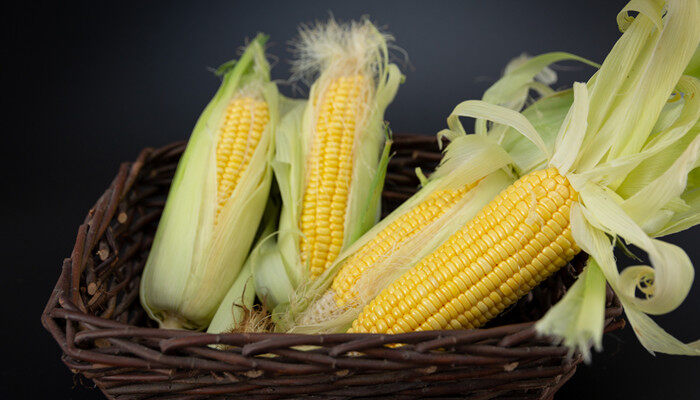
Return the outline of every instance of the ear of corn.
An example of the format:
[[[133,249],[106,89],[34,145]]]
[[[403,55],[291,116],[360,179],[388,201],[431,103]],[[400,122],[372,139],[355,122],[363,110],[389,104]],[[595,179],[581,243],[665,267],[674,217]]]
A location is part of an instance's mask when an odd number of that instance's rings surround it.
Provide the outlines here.
[[[272,178],[270,163],[274,150],[274,128],[278,119],[278,93],[275,85],[270,82],[269,71],[263,48],[266,38],[260,34],[251,43],[237,62],[225,64],[220,71],[223,75],[223,83],[197,123],[178,167],[144,272],[141,284],[141,301],[148,314],[164,327],[202,329],[208,325],[219,304],[236,279],[250,248],[266,203]]]
[[[297,238],[301,263],[307,268],[312,279],[321,274],[345,246],[353,241],[375,223],[379,205],[373,193],[381,191],[381,183],[375,183],[386,135],[382,123],[384,110],[395,94],[402,77],[396,66],[387,62],[386,36],[382,34],[367,20],[343,26],[332,20],[325,24],[301,31],[301,39],[297,46],[300,55],[295,74],[302,75],[317,70],[321,73],[312,87],[301,128],[303,142],[298,142],[296,147],[304,149],[304,161],[296,223],[292,226],[302,234]],[[364,221],[362,217],[367,213],[376,217]],[[374,199],[376,204],[368,204],[367,199]]]
[[[350,332],[398,333],[421,330],[476,328],[497,315],[540,282],[567,263],[580,250],[573,242],[568,216],[570,208],[577,195],[568,182],[554,167],[531,173],[521,178],[491,201],[478,215],[447,239],[444,243],[389,286],[367,305],[352,326]]]
[[[622,38],[586,87],[580,84],[574,86],[575,101],[561,125],[549,164],[567,178],[579,196],[570,209],[571,234],[575,244],[591,255],[586,271],[569,292],[537,325],[538,332],[558,336],[568,345],[581,350],[587,358],[590,344],[600,347],[603,330],[605,285],[606,280],[617,293],[641,343],[650,351],[694,355],[700,354],[700,343],[684,344],[661,329],[647,314],[666,313],[676,308],[687,295],[693,277],[692,264],[681,248],[649,238],[664,232],[663,225],[670,231],[686,228],[697,222],[699,209],[692,207],[696,188],[692,171],[697,167],[700,144],[698,137],[697,79],[680,76],[700,39],[698,3],[671,0],[666,4],[647,2],[631,3],[621,15],[639,5],[641,14],[631,20]],[[622,238],[648,252],[652,265],[630,267],[620,273],[616,267],[609,235]],[[641,299],[634,293],[637,289],[646,295]],[[459,115],[475,116],[472,110]],[[667,105],[682,100],[682,106]],[[669,98],[674,88],[679,94]]]
[[[368,83],[364,75],[358,74],[349,76],[341,76],[329,82],[329,86],[312,101],[316,103],[315,132],[307,164],[307,176],[302,200],[300,253],[302,263],[308,265],[312,279],[320,275],[339,253],[344,243],[346,217],[353,165],[352,154],[354,146],[356,122],[361,118],[362,104],[366,102]]]
[[[403,77],[395,64],[388,63],[387,35],[381,33],[367,20],[342,25],[332,20],[327,23],[300,30],[300,40],[295,44],[299,57],[294,66],[295,76],[306,81],[314,80],[305,108],[295,111],[279,132],[274,167],[283,201],[277,244],[281,263],[266,263],[267,276],[278,275],[294,288],[316,278],[332,263],[339,253],[375,223],[379,214],[380,198],[390,145],[383,121],[384,111],[393,98]],[[274,296],[289,300],[291,292]],[[259,286],[266,286],[265,280],[257,280]]]

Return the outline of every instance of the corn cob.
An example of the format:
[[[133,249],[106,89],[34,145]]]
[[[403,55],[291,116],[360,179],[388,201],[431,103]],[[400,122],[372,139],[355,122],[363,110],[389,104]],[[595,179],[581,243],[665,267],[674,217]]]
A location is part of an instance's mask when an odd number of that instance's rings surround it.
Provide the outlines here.
[[[297,48],[301,56],[295,67],[295,76],[303,76],[318,70],[320,75],[312,87],[301,130],[306,142],[296,147],[309,149],[304,160],[305,172],[302,177],[298,220],[295,224],[301,235],[297,238],[298,257],[311,279],[318,277],[337,256],[341,250],[375,223],[378,208],[377,195],[368,196],[375,204],[367,203],[368,198],[358,197],[381,190],[381,183],[372,181],[382,164],[379,160],[385,136],[380,125],[383,111],[395,94],[401,75],[393,64],[387,65],[386,38],[367,20],[342,26],[331,20],[327,24],[301,30]],[[288,263],[295,257],[291,254],[285,254]],[[360,213],[371,215],[359,221]],[[360,162],[367,168],[353,168]]]
[[[312,82],[308,102],[302,107],[298,107],[282,122],[277,139],[279,143],[275,157],[274,167],[283,203],[277,240],[278,263],[269,262],[255,268],[262,268],[260,275],[285,279],[286,283],[255,279],[259,292],[273,292],[272,286],[294,289],[320,276],[342,251],[376,223],[379,212],[381,191],[390,149],[390,141],[383,120],[384,110],[393,99],[403,78],[397,66],[388,62],[387,42],[391,37],[381,33],[367,19],[358,22],[339,24],[333,19],[326,23],[300,29],[300,39],[295,46],[299,57],[293,67],[295,79]],[[274,308],[279,299],[290,300],[290,293],[276,293],[266,298],[275,300],[267,307]]]
[[[491,201],[477,216],[399,279],[394,282],[367,306],[352,325],[351,332],[398,333],[421,330],[476,328],[495,316],[573,258],[580,250],[573,241],[568,215],[576,194],[566,178],[558,173],[555,167],[531,173],[521,178]]]
[[[220,303],[235,281],[251,246],[266,203],[272,179],[271,159],[274,152],[274,129],[278,119],[279,97],[276,87],[270,80],[270,72],[264,53],[265,36],[259,35],[251,43],[238,61],[225,64],[219,71],[223,76],[223,83],[197,123],[178,167],[143,275],[140,291],[141,302],[151,318],[159,322],[162,327],[175,328],[202,329],[206,328]]]

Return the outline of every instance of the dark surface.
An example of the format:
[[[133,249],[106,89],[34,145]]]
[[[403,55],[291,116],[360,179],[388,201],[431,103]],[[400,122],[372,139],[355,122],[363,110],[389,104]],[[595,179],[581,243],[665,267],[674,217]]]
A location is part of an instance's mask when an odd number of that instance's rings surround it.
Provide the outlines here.
[[[187,137],[196,118],[219,83],[207,70],[233,57],[242,40],[260,30],[272,34],[272,53],[281,59],[274,71],[275,78],[286,78],[286,41],[294,35],[296,24],[326,17],[331,10],[341,20],[367,14],[398,37],[397,43],[411,56],[406,81],[386,115],[394,131],[433,133],[443,128],[446,116],[459,101],[478,97],[497,77],[508,60],[524,51],[532,54],[563,49],[600,62],[618,36],[614,17],[625,2],[502,1],[498,2],[370,2],[360,1],[299,3],[235,2],[180,3],[132,2],[53,4],[26,4],[3,9],[4,61],[0,67],[3,96],[3,177],[5,188],[2,202],[4,274],[0,281],[3,326],[0,335],[4,350],[0,378],[0,398],[101,398],[98,392],[74,385],[72,376],[61,362],[59,348],[39,324],[39,316],[58,275],[61,261],[70,252],[78,224],[117,171],[119,161],[134,159],[141,147],[161,145]],[[591,366],[580,368],[576,376],[561,390],[557,398],[696,398],[700,393],[696,383],[699,360],[661,355],[654,358],[641,348],[629,327],[605,341],[605,353],[596,356]],[[700,287],[696,282],[686,303],[673,313],[656,320],[682,340],[698,339]],[[692,260],[700,260],[696,228],[668,239],[685,247]],[[591,68],[562,69],[562,85],[589,77]]]

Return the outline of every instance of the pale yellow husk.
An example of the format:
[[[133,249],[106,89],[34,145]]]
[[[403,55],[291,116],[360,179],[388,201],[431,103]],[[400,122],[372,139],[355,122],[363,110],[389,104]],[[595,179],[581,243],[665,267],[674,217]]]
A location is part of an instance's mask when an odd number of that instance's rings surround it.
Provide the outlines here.
[[[271,162],[274,152],[274,136],[279,117],[279,95],[275,84],[270,82],[269,69],[264,52],[265,36],[259,35],[249,45],[238,61],[225,64],[221,71],[224,82],[197,122],[177,169],[142,278],[140,292],[141,302],[151,318],[159,322],[161,327],[172,328],[203,329],[207,327],[222,300],[237,278],[252,244],[267,200],[272,178]],[[242,92],[266,101],[269,112],[269,120],[246,168],[234,190],[217,215],[216,146],[220,124],[230,101]]]

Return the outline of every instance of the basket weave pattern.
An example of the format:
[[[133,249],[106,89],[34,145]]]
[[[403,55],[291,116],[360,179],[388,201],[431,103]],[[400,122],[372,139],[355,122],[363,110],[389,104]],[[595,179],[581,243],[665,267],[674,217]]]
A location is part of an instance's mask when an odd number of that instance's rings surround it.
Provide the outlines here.
[[[580,271],[585,256],[579,257],[539,286],[485,328],[480,330],[418,332],[396,335],[358,334],[307,335],[266,333],[242,333],[211,335],[195,332],[156,329],[139,304],[139,281],[170,184],[185,143],[176,143],[159,149],[145,149],[134,162],[122,164],[116,178],[90,211],[78,232],[75,246],[69,258],[64,260],[60,277],[42,316],[42,322],[61,347],[65,364],[74,372],[92,380],[109,399],[245,399],[310,398],[337,399],[360,398],[462,398],[477,399],[508,398],[512,399],[551,398],[558,388],[573,375],[581,359],[579,354],[567,355],[567,349],[535,334],[533,323],[562,296]],[[395,135],[395,153],[390,165],[383,197],[384,210],[391,210],[411,195],[418,183],[414,173],[416,166],[431,171],[440,159],[435,138],[416,135]],[[619,303],[608,289],[606,315],[606,332],[624,326]],[[211,348],[216,343],[228,345],[226,350]]]

